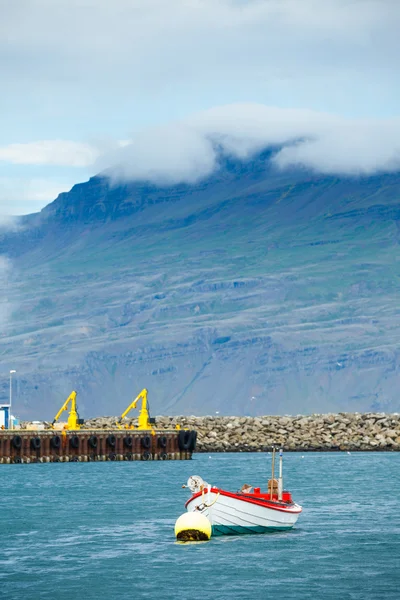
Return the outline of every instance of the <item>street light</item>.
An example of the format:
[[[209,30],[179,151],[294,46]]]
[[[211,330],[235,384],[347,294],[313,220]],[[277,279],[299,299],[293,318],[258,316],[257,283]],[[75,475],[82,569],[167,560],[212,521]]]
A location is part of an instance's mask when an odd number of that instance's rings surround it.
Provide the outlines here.
[[[9,429],[13,429],[12,410],[12,374],[17,372],[15,371],[17,370],[10,370],[10,384],[9,403]]]

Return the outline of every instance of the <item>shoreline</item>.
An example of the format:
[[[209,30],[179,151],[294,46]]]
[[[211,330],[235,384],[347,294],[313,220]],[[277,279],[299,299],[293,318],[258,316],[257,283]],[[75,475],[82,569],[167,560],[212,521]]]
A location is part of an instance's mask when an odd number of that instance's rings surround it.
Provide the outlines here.
[[[289,416],[276,416],[270,415],[255,417],[221,416],[208,416],[202,417],[190,416],[168,417],[162,416],[156,417],[157,425],[170,427],[178,423],[183,427],[196,430],[198,434],[195,452],[201,453],[212,452],[263,452],[271,450],[272,445],[279,446],[286,452],[379,451],[400,451],[400,415],[379,413],[339,413],[337,414],[321,414]]]
[[[338,414],[317,414],[306,416],[219,417],[181,417],[182,425],[198,431],[196,452],[259,452],[271,450],[272,445],[279,446],[286,452],[382,451],[400,451],[400,414],[368,413],[340,413]]]
[[[215,417],[181,417],[182,425],[198,431],[196,452],[259,452],[271,450],[272,445],[281,447],[285,452],[384,451],[400,451],[400,414],[368,413],[340,413],[338,414],[316,414],[308,416]]]
[[[287,452],[301,452],[316,451],[320,452],[341,451],[400,451],[400,415],[396,413],[348,413],[283,416],[268,415],[255,417],[233,416],[156,416],[156,429],[171,429],[178,425],[198,432],[195,452],[261,452],[270,450],[273,445],[281,447]],[[115,423],[116,417],[99,417],[86,420],[83,428],[109,428]],[[125,419],[126,426],[136,425],[136,419]]]

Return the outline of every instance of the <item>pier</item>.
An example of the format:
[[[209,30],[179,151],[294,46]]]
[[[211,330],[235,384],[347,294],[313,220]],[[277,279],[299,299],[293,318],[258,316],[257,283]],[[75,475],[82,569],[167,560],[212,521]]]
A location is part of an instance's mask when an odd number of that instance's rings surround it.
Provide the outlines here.
[[[39,430],[4,430],[0,432],[0,464],[46,463],[53,462],[75,462],[157,460],[190,460],[196,445],[197,432],[192,430],[154,430],[150,431],[122,429],[82,430],[75,431]]]

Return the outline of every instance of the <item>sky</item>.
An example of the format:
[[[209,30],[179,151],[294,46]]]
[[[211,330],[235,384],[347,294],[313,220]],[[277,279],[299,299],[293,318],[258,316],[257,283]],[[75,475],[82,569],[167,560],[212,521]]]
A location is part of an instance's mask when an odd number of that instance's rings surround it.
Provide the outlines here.
[[[349,174],[398,169],[400,153],[400,81],[397,62],[400,55],[400,0],[168,0],[0,0],[0,215],[16,215],[38,211],[61,192],[105,169],[115,178],[147,177],[162,181],[193,180],[211,171],[216,165],[212,141],[216,139],[230,151],[244,156],[272,141],[286,145],[274,159],[278,169],[297,163],[316,170]]]

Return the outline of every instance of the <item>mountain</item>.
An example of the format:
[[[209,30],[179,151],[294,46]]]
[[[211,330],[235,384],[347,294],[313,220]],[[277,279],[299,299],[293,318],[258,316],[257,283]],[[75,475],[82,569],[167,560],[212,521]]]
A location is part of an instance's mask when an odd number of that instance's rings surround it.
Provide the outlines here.
[[[16,368],[15,410],[21,417],[51,418],[72,389],[77,389],[81,416],[120,413],[143,387],[147,386],[153,414],[288,414],[349,411],[397,411],[400,407],[398,396],[400,310],[398,304],[399,276],[400,175],[396,173],[364,177],[342,178],[295,170],[278,171],[271,165],[267,151],[248,161],[222,157],[219,171],[196,184],[162,186],[140,181],[115,185],[105,176],[97,176],[61,195],[39,213],[22,218],[19,230],[4,232],[0,239],[0,253],[11,261],[4,292],[10,312],[2,327],[1,364],[4,373]],[[8,378],[4,377],[1,393],[8,398]]]

